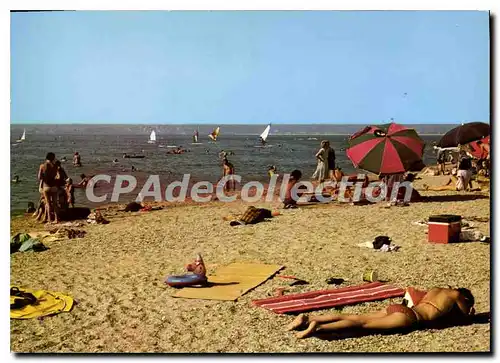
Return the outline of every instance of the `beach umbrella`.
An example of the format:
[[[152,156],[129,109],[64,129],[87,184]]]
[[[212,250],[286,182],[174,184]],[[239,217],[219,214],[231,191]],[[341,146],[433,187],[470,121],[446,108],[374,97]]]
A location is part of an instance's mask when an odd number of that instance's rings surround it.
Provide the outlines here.
[[[486,123],[478,122],[470,122],[472,123],[461,124],[463,125],[454,128],[446,133],[439,141],[437,146],[441,148],[454,147],[460,145],[464,145],[484,138],[490,134],[490,125]]]
[[[346,150],[347,157],[353,162],[354,166],[377,174],[391,174],[402,173],[410,170],[415,171],[415,166],[420,165],[423,167],[422,158],[425,143],[419,136],[415,130],[395,123],[367,126],[350,137],[348,142],[350,147]]]
[[[469,143],[469,146],[470,144],[472,150],[468,152],[475,158],[480,159],[482,154],[482,151],[478,144],[478,141],[480,141],[485,144],[490,144],[490,136],[488,136],[480,140]]]

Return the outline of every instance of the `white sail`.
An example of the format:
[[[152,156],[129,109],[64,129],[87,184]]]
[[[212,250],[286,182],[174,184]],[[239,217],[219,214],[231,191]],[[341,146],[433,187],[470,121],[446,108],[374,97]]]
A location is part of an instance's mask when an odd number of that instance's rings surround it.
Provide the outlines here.
[[[20,139],[18,140],[17,141],[17,142],[21,142],[25,141],[26,134],[26,130],[24,128],[23,133]]]
[[[265,129],[260,136],[262,140],[262,141],[266,141],[267,138],[269,134],[271,126],[271,124],[269,124]]]
[[[155,143],[156,141],[156,134],[155,130],[153,130],[150,135],[150,138],[148,142],[151,143]]]
[[[218,136],[220,132],[220,127],[217,127],[212,133],[208,135],[210,139],[213,139],[211,140],[216,141]]]

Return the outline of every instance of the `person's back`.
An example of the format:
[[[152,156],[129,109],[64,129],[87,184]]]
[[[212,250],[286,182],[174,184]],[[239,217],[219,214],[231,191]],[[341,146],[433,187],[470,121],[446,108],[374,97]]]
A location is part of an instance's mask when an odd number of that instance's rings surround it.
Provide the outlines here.
[[[52,161],[48,160],[40,166],[40,178],[42,183],[42,187],[46,188],[49,187],[55,187],[56,185],[57,168],[53,163]]]
[[[470,158],[469,157],[465,157],[460,160],[458,168],[460,170],[468,170],[472,169],[472,163]]]
[[[328,169],[331,170],[335,170],[336,166],[335,161],[336,158],[334,149],[330,147],[328,149],[327,159],[328,163]]]
[[[420,316],[422,321],[432,321],[445,316],[449,314],[453,309],[457,307],[461,310],[467,308],[465,303],[469,304],[471,310],[474,303],[474,299],[472,295],[464,296],[458,289],[444,288],[434,288],[427,292],[427,293],[417,305],[413,307],[413,310]],[[461,311],[464,315],[467,313]]]
[[[56,160],[55,164],[56,170],[55,183],[57,187],[64,187],[65,183],[65,181],[68,177],[65,171],[62,167],[60,162]]]

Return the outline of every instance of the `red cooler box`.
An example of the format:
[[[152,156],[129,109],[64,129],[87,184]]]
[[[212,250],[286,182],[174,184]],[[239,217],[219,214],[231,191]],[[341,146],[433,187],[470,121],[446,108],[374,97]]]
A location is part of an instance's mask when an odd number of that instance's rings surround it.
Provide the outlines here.
[[[460,240],[461,226],[461,216],[457,215],[435,215],[429,217],[428,228],[428,241],[434,243],[446,243],[457,242]]]

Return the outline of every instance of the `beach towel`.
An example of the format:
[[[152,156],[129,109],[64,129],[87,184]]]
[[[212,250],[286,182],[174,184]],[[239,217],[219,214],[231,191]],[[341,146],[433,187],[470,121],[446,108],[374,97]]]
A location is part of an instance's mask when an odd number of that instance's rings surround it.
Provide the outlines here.
[[[58,292],[53,292],[42,290],[36,290],[11,286],[10,305],[11,303],[10,316],[11,319],[29,319],[58,314],[62,312],[67,312],[71,310],[74,302],[71,297]],[[23,297],[30,294],[37,300],[31,301]]]
[[[280,265],[270,265],[254,263],[234,263],[217,269],[215,273],[207,276],[208,280],[208,286],[200,288],[190,287],[184,288],[173,295],[174,297],[185,298],[215,300],[224,300],[235,301],[241,296],[264,282],[284,267]]]
[[[405,290],[395,286],[386,284],[379,282],[373,282],[361,285],[335,289],[323,290],[272,298],[256,300],[252,302],[254,306],[259,306],[279,314],[288,313],[295,313],[307,311],[323,309],[372,301],[404,296]]]

